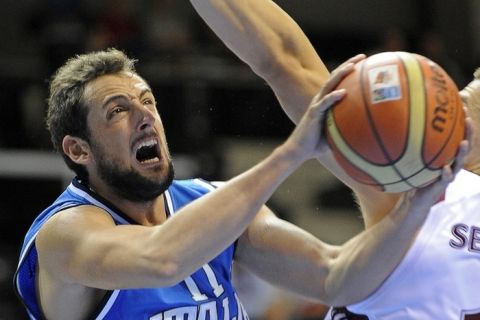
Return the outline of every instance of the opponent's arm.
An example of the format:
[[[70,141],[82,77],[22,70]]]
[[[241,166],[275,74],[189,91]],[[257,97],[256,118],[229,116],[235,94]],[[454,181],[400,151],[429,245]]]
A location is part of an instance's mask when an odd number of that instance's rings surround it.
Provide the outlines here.
[[[90,206],[84,206],[73,208],[54,217],[43,226],[37,237],[36,243],[39,255],[40,266],[66,283],[104,289],[161,286],[171,285],[179,282],[216,256],[242,234],[248,225],[279,184],[307,159],[315,158],[325,148],[321,148],[321,119],[326,108],[344,96],[344,91],[338,90],[310,107],[300,123],[286,141],[274,150],[272,154],[251,169],[231,180],[221,187],[182,208],[174,216],[158,226],[151,227],[127,225],[116,227],[110,217],[100,209]]]
[[[230,49],[242,60],[249,65],[256,74],[266,80],[275,93],[286,113],[294,122],[298,123],[314,96],[329,77],[329,72],[299,26],[279,7],[273,1],[267,0],[191,0],[192,4],[200,15],[225,44]]]
[[[422,189],[404,194],[397,206],[383,219],[375,225],[359,234],[341,246],[331,246],[323,243],[307,232],[289,223],[276,218],[267,208],[263,209],[239,241],[237,252],[238,261],[260,276],[274,283],[310,298],[318,300],[329,305],[339,306],[351,304],[360,301],[375,291],[395,268],[403,257],[427,216],[431,206],[437,201],[438,197],[462,166],[468,145],[465,140],[462,144],[453,172],[448,166],[442,172],[442,180]]]
[[[267,0],[190,0],[198,13],[233,53],[250,66],[254,72],[265,80],[275,93],[283,109],[292,120],[297,123],[314,97],[322,89],[321,95],[332,90],[345,74],[351,71],[351,65],[363,59],[365,55],[358,55],[350,59],[332,72],[332,76],[337,78],[338,82],[331,82],[330,86],[324,87],[329,76],[329,72],[304,33],[295,21],[277,5],[273,1]],[[386,194],[360,184],[349,177],[337,164],[331,152],[326,152],[318,160],[336,176],[355,191],[358,202],[364,211],[368,212],[367,216],[370,220],[366,221],[367,225],[374,224],[398,202],[399,195]]]

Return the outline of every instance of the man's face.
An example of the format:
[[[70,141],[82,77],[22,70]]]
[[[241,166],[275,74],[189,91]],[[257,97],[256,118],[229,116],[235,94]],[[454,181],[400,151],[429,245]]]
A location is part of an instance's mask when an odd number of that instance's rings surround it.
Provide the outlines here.
[[[467,169],[480,167],[480,79],[476,79],[471,82],[460,92],[462,99],[466,106],[467,111],[467,115],[472,119],[473,127],[473,135],[472,139],[471,148],[466,160],[466,167]]]
[[[173,168],[165,137],[163,125],[156,108],[155,98],[146,82],[138,76],[130,73],[122,73],[113,75],[105,75],[98,78],[88,84],[85,90],[85,97],[89,110],[87,121],[91,136],[91,147],[94,163],[94,169],[90,171],[90,175],[95,174],[117,195],[129,200],[137,202],[152,200],[165,191],[173,180]]]

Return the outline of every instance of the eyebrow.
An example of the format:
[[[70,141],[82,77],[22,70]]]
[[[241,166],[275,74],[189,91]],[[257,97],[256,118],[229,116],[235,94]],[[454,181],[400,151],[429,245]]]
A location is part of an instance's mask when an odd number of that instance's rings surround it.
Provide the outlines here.
[[[123,93],[117,93],[119,94],[114,94],[106,97],[103,102],[102,104],[102,108],[105,108],[110,102],[115,100],[118,99],[122,99],[131,100],[131,96],[127,94]],[[146,88],[142,90],[139,95],[139,98],[141,98],[147,93],[152,93],[152,91],[150,88]]]
[[[151,93],[153,94],[151,89],[150,88],[146,88],[144,89],[140,92],[139,97],[141,98],[147,93]]]

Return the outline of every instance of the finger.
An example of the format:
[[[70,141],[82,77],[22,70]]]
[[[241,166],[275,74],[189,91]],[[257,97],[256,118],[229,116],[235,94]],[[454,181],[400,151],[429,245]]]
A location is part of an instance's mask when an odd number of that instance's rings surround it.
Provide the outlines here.
[[[316,102],[320,101],[323,97],[334,89],[345,77],[347,75],[354,70],[355,64],[366,58],[366,54],[359,54],[353,57],[352,57],[343,63],[331,72],[330,78],[324,85],[321,89],[319,93],[314,97],[312,101]]]
[[[333,76],[341,71],[346,68],[350,68],[350,65],[354,65],[366,58],[366,55],[364,54],[359,54],[351,58],[344,62],[336,68],[331,72],[331,76]]]
[[[465,159],[468,154],[469,150],[469,142],[465,140],[464,139],[459,145],[456,157],[454,162],[452,165],[452,170],[454,175],[455,175],[463,168],[465,163]]]
[[[457,154],[454,162],[451,166],[447,165],[442,168],[440,178],[427,186],[420,188],[406,194],[405,205],[409,205],[408,200],[411,200],[410,204],[412,208],[416,208],[417,211],[424,212],[438,201],[440,196],[454,179],[457,173],[463,168],[465,159],[468,154],[470,142],[467,140],[471,138],[472,130],[471,120],[467,118],[466,127],[466,140],[464,140],[459,144]]]
[[[464,161],[468,153],[469,149],[469,142],[466,140],[464,140],[459,144],[457,154],[455,160],[451,166],[447,165],[442,168],[440,179],[425,187],[418,190],[419,193],[419,197],[424,199],[426,197],[436,200],[439,195],[444,191],[450,182],[452,182],[456,174],[462,169],[464,165]]]
[[[472,123],[470,118],[466,118],[465,123],[465,139],[461,141],[459,145],[457,150],[457,154],[454,161],[452,165],[452,169],[455,176],[465,165],[465,160],[470,150],[471,143],[472,139]]]
[[[472,119],[469,117],[468,116],[465,120],[465,139],[469,142],[469,146],[471,146],[472,141],[473,137],[473,126]]]
[[[353,66],[354,66],[359,62],[365,59],[367,55],[363,54],[359,54],[353,57],[352,57],[343,63],[335,69],[332,71],[331,76],[332,78],[336,78],[341,75],[341,80],[347,74],[353,70]]]
[[[454,175],[451,168],[448,166],[444,166],[442,170],[440,178],[434,182],[424,187],[417,189],[412,199],[411,205],[422,211],[426,210],[436,203],[449,184],[453,179]]]
[[[455,174],[455,173],[450,166],[444,166],[442,169],[440,183],[440,185],[444,185],[446,187],[449,183],[453,181]]]
[[[347,63],[349,64],[346,64],[342,67],[337,69],[332,73],[330,78],[329,79],[322,88],[319,98],[323,98],[322,97],[330,92],[335,89],[342,80],[355,69],[355,64],[351,63]]]
[[[346,94],[346,90],[344,89],[339,89],[331,92],[323,97],[320,101],[316,102],[311,106],[316,109],[316,112],[322,113],[324,112],[331,107],[337,102],[341,100]]]
[[[335,70],[343,67],[347,64],[351,63],[355,64],[362,60],[366,58],[366,55],[362,53],[363,54],[358,54],[350,58],[344,62],[333,71],[332,73],[336,71]]]

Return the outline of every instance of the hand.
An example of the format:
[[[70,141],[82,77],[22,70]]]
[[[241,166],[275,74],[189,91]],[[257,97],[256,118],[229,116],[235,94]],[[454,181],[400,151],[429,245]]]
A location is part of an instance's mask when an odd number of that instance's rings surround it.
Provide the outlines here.
[[[366,54],[359,54],[349,59],[336,68],[331,74],[330,77],[321,88],[319,92],[312,100],[311,105],[314,105],[319,103],[328,95],[332,93],[339,94],[333,91],[344,78],[354,70],[355,64],[361,61],[366,58]],[[322,134],[322,139],[320,142],[318,150],[319,150],[318,156],[324,154],[327,149],[327,143]],[[324,116],[327,110],[335,104],[335,103],[341,99],[337,99],[332,103],[324,106],[322,110],[321,118],[320,120],[323,125],[324,122]],[[323,135],[324,132],[324,128],[320,128]]]
[[[359,54],[346,61],[333,71],[330,77],[322,87],[320,91],[313,99],[309,107],[297,126],[295,130],[287,141],[297,149],[305,157],[301,160],[304,160],[321,156],[327,149],[326,139],[324,139],[324,130],[323,126],[325,121],[325,114],[328,109],[345,96],[346,92],[344,89],[338,90],[333,90],[342,79],[354,70],[354,65],[367,57],[363,54]]]
[[[326,110],[332,106],[338,101],[342,99],[345,95],[345,89],[340,89],[329,93],[320,99],[314,99],[293,132],[287,140],[284,145],[292,149],[300,162],[317,157],[325,150],[326,143],[324,143],[323,132],[323,127]]]
[[[407,192],[403,195],[402,199],[393,211],[401,212],[404,210],[410,212],[407,214],[412,214],[426,217],[430,209],[439,199],[442,194],[446,189],[449,183],[452,182],[457,173],[464,167],[465,159],[469,151],[472,139],[472,126],[471,119],[467,118],[465,125],[465,139],[460,143],[455,160],[451,166],[447,165],[443,167],[440,179],[422,188],[412,190]]]
[[[353,57],[352,57],[343,63],[334,70],[331,74],[329,79],[322,87],[320,91],[312,100],[320,99],[324,96],[330,92],[350,73],[354,70],[355,64],[365,59],[367,55],[363,54],[359,54]]]

